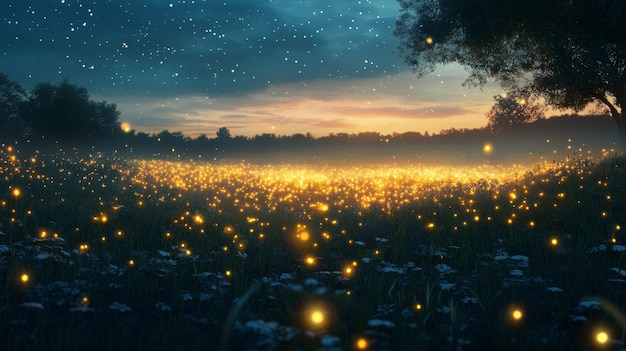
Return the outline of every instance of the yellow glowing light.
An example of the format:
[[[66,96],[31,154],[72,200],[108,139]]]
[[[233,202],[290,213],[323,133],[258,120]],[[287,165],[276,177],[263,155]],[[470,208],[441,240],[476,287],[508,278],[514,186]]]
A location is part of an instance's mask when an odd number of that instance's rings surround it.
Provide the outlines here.
[[[329,209],[329,205],[325,204],[321,204],[317,207],[318,211],[326,213]]]
[[[228,269],[225,273],[226,276],[229,277],[232,275],[231,271],[229,270]]]
[[[311,312],[310,319],[315,325],[318,325],[324,322],[325,318],[324,313],[320,310],[315,310]]]
[[[90,302],[89,298],[86,296],[84,296],[80,301],[80,305],[83,307],[88,307]]]
[[[305,262],[309,265],[314,265],[316,262],[315,258],[312,256],[307,256],[305,260]]]
[[[194,222],[197,224],[203,224],[204,220],[202,216],[200,214],[196,214],[194,217]]]
[[[551,244],[551,245],[555,246],[558,245],[558,239],[556,238],[552,238],[550,242]]]
[[[427,37],[425,40],[426,44],[430,45],[434,44],[432,43],[434,42],[432,37]]]
[[[350,265],[346,266],[345,266],[343,270],[343,274],[345,277],[349,277],[353,275],[355,271],[355,269]]]
[[[415,309],[419,311],[420,310],[424,307],[422,305],[418,303],[418,304],[415,305]]]
[[[522,319],[523,317],[523,312],[519,309],[514,309],[512,313],[511,312],[511,316],[514,320],[518,321]]]
[[[89,245],[87,244],[82,244],[79,246],[79,250],[84,252],[87,251],[88,251],[89,247]]]
[[[30,279],[29,275],[25,273],[23,273],[20,278],[21,282],[23,283],[27,283]]]
[[[120,126],[123,132],[127,133],[131,132],[132,128],[130,123],[126,122],[122,122]]]
[[[596,341],[600,344],[606,344],[610,339],[608,333],[603,331],[601,331],[596,334]]]
[[[357,340],[355,344],[357,350],[365,350],[368,348],[369,344],[367,339],[363,337],[362,337],[358,339]]]
[[[129,260],[129,264],[130,266],[134,266],[135,263],[134,260],[130,259],[132,260]]]
[[[304,241],[308,241],[310,238],[310,234],[307,232],[301,232],[299,235],[300,240]]]
[[[489,143],[485,143],[483,147],[483,152],[488,155],[489,154],[491,154],[493,150],[493,146]]]
[[[21,195],[21,190],[18,188],[14,188],[12,192],[12,195],[15,197],[20,197]]]

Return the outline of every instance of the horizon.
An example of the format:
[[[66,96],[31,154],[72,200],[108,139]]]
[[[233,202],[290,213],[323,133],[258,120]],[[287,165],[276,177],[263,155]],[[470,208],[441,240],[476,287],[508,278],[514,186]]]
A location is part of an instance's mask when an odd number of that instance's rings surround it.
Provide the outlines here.
[[[351,4],[328,1],[304,2],[297,5],[281,0],[252,5],[238,0],[227,1],[219,4],[202,2],[154,2],[146,0],[116,6],[106,3],[71,1],[30,4],[9,0],[1,26],[7,35],[0,38],[0,62],[9,77],[28,90],[43,82],[57,83],[65,79],[88,90],[93,99],[116,103],[121,113],[120,121],[129,123],[136,130],[151,133],[167,130],[183,132],[186,136],[211,135],[225,125],[234,135],[251,136],[266,133],[285,135],[310,133],[319,136],[342,132],[353,133],[376,131],[385,134],[409,132],[432,133],[451,128],[478,128],[487,125],[485,114],[493,104],[493,97],[503,92],[498,85],[491,83],[481,89],[461,86],[468,73],[456,63],[438,69],[420,80],[395,52],[399,42],[392,34],[399,6],[396,1],[382,0]]]

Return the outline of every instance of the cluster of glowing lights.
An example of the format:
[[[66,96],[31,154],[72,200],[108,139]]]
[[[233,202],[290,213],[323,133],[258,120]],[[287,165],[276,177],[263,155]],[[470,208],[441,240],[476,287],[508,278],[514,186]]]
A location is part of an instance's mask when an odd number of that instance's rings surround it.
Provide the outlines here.
[[[189,211],[182,210],[171,222],[202,234],[209,227],[229,238],[228,244],[218,247],[224,252],[245,250],[248,238],[265,239],[265,229],[275,226],[262,216],[285,208],[302,219],[295,227],[282,226],[283,232],[290,237],[298,250],[299,264],[312,268],[327,264],[314,254],[318,245],[347,235],[339,218],[341,211],[353,211],[360,214],[367,209],[376,209],[389,215],[406,205],[425,202],[439,204],[445,200],[457,202],[460,206],[453,217],[458,223],[452,228],[456,229],[501,217],[505,223],[523,222],[532,228],[541,224],[520,215],[538,207],[539,201],[547,201],[555,207],[571,199],[562,191],[550,194],[540,191],[533,194],[535,183],[512,187],[501,187],[529,169],[520,166],[501,168],[496,166],[462,167],[423,167],[419,166],[385,167],[310,168],[298,166],[219,165],[162,161],[129,161],[135,173],[122,171],[133,186],[143,190],[135,193],[137,206],[144,206],[145,194],[162,199],[161,203],[169,201],[184,201],[184,194],[202,194],[207,208],[194,208],[187,204]],[[97,225],[102,231],[97,238],[105,242],[108,235],[124,240],[124,229],[117,229],[116,214],[123,206],[109,205],[113,212],[105,208],[94,210],[93,222],[110,225]],[[315,305],[305,311],[305,323],[314,330],[323,330],[333,318],[326,307]],[[441,215],[438,210],[414,214],[430,234],[435,234],[446,226],[437,220]],[[480,191],[486,193],[496,204],[490,214],[478,213],[475,195]],[[192,250],[186,242],[178,242],[177,236],[168,231],[163,235],[179,249],[179,256],[192,257]],[[358,263],[341,261],[336,268],[344,278],[353,278],[357,272]],[[245,223],[232,221],[228,224],[211,222],[227,211],[245,215]],[[524,311],[516,307],[509,309],[507,318],[512,325],[524,319]],[[553,169],[548,165],[542,165],[535,172],[549,180]],[[364,350],[370,347],[368,338],[354,339],[354,348]],[[609,333],[601,331],[594,335],[598,344],[605,344],[610,341]],[[560,175],[562,181],[573,176],[583,179],[585,175],[573,169]],[[35,232],[42,239],[60,237],[46,228]],[[8,193],[9,197],[20,198],[24,193],[19,187],[11,186]],[[549,237],[548,242],[551,247],[562,245],[558,237]],[[81,253],[90,251],[89,243],[81,243],[78,248]],[[32,279],[26,272],[18,278],[25,285]],[[428,309],[420,303],[413,303],[415,313]],[[231,278],[237,271],[222,268],[225,277]],[[90,306],[89,298],[85,295],[79,302],[82,307]],[[486,143],[482,151],[487,154],[493,152],[493,145]],[[601,211],[598,216],[605,219],[611,216],[611,212]],[[346,239],[346,243],[357,246],[358,239]],[[612,236],[622,229],[618,223],[614,228]],[[126,261],[130,267],[137,265],[134,259]],[[605,195],[605,201],[614,201],[611,195]],[[598,181],[598,186],[607,186],[605,181]],[[100,162],[95,159],[90,161],[96,167]],[[377,248],[373,253],[378,256],[382,252]],[[107,227],[114,227],[112,231],[104,233]],[[29,196],[34,192],[24,188]],[[618,243],[614,235],[610,242]],[[7,201],[2,201],[2,206],[7,207]],[[147,199],[145,205],[152,204]],[[503,214],[497,217],[493,213]]]
[[[231,205],[242,213],[250,210],[273,212],[280,208],[300,211],[307,215],[320,214],[329,214],[356,207],[364,209],[381,208],[390,213],[410,203],[427,200],[430,194],[450,187],[466,185],[471,187],[478,183],[485,186],[494,188],[523,174],[528,169],[521,165],[508,167],[484,165],[472,167],[419,166],[386,167],[380,166],[342,167],[326,167],[319,169],[303,166],[259,166],[247,164],[214,165],[207,163],[138,160],[129,162],[138,170],[131,178],[134,184],[148,191],[161,191],[171,189],[193,193],[209,192],[215,194],[209,200],[209,207],[222,212],[222,205]]]

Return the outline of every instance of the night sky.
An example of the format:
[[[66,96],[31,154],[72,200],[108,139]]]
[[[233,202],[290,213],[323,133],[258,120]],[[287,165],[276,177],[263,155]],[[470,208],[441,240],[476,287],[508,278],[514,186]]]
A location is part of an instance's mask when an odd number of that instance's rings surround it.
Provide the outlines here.
[[[116,103],[122,114],[120,120],[130,122],[136,131],[157,132],[166,129],[194,137],[203,132],[213,138],[218,127],[227,126],[234,135],[311,133],[318,136],[341,132],[377,131],[383,133],[414,131],[436,132],[449,128],[472,128],[486,125],[486,114],[499,90],[495,84],[481,89],[460,86],[467,73],[459,66],[449,66],[419,80],[396,54],[398,41],[392,34],[399,6],[395,0],[313,0],[305,1],[283,0],[198,0],[164,1],[0,0],[0,70],[28,90],[42,82],[58,83],[65,79],[88,90],[94,100]]]

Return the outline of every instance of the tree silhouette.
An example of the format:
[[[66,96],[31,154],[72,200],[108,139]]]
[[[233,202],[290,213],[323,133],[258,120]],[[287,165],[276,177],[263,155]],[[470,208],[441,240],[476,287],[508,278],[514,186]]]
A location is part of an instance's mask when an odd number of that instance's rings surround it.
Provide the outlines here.
[[[26,92],[18,83],[11,81],[7,75],[0,73],[0,132],[2,133],[21,134],[23,126],[20,116],[20,111],[26,98]]]
[[[219,128],[216,134],[217,138],[220,139],[230,139],[231,137],[231,135],[229,129],[225,127],[220,127],[222,128]]]
[[[92,102],[86,89],[70,84],[66,79],[62,83],[55,85],[48,83],[41,83],[32,90],[24,110],[23,118],[35,135],[46,135],[71,139],[82,139],[92,136],[102,136],[111,135],[119,132],[119,113],[115,104],[109,104],[105,102]]]
[[[548,104],[560,109],[581,110],[591,103],[598,102],[607,106],[618,128],[623,145],[626,149],[626,42],[626,2],[622,0],[569,1],[551,0],[538,1],[492,0],[470,1],[448,0],[399,0],[402,13],[397,22],[394,34],[401,40],[400,54],[419,76],[432,72],[438,64],[457,62],[469,69],[470,74],[465,84],[484,85],[488,78],[494,78],[515,96],[543,96]]]
[[[508,130],[526,124],[532,123],[544,118],[545,118],[543,106],[531,103],[523,99],[519,99],[508,96],[504,97],[499,95],[493,98],[497,101],[492,108],[487,114],[488,122],[488,128],[493,131]]]

